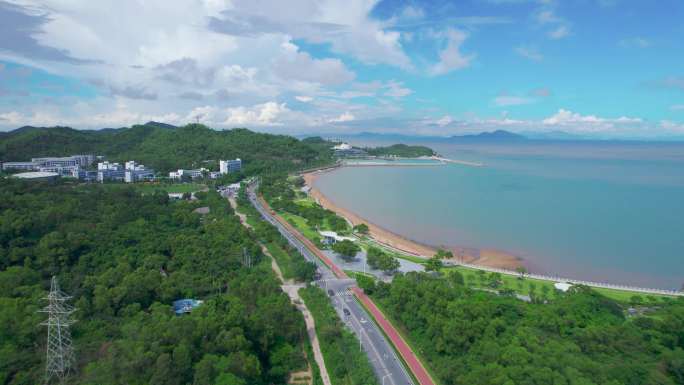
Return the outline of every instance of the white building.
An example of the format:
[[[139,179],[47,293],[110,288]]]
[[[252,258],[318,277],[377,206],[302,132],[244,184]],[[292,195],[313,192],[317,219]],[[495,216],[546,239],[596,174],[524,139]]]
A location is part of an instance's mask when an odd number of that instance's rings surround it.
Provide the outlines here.
[[[186,177],[193,179],[197,178],[202,177],[204,172],[208,172],[208,170],[204,168],[199,169],[188,170],[184,169],[179,169],[175,172],[169,172],[169,178],[178,180],[182,179]]]
[[[233,160],[219,160],[219,169],[221,174],[225,174],[240,171],[242,163],[240,158],[237,158]]]
[[[148,169],[142,164],[138,164],[134,161],[125,161],[124,181],[127,183],[132,183],[140,181],[151,180],[155,180],[155,175],[154,170]]]
[[[319,234],[323,237],[321,243],[329,245],[332,244],[343,241],[344,240],[354,241],[354,238],[346,237],[338,235],[336,232],[332,231],[319,231]]]
[[[121,164],[117,163],[110,163],[109,161],[105,161],[103,162],[99,162],[98,165],[98,171],[104,171],[108,170],[115,171],[122,170]]]
[[[338,145],[335,145],[332,149],[334,150],[347,151],[352,149],[352,147],[350,144],[346,143],[342,143]]]
[[[35,163],[31,162],[4,162],[2,165],[2,169],[5,170],[37,170],[37,167]]]

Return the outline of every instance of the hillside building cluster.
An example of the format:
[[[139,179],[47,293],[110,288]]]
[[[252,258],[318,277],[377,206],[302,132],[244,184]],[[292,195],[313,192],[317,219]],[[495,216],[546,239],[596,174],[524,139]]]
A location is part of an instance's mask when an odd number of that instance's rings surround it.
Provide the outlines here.
[[[54,173],[64,177],[72,177],[80,179],[87,179],[90,177],[94,178],[95,174],[86,170],[98,157],[91,155],[73,155],[65,157],[49,157],[33,158],[28,162],[4,162],[1,168],[5,171],[20,171],[48,173]]]
[[[101,156],[87,155],[74,155],[66,157],[54,157],[32,158],[30,162],[5,162],[1,164],[2,171],[24,171],[20,174],[16,174],[18,178],[29,179],[53,179],[57,177],[70,177],[85,181],[96,181],[102,183],[106,181],[116,181],[130,183],[156,180],[157,176],[154,170],[134,161],[128,161],[123,164],[103,160]],[[181,169],[169,173],[169,178],[174,180],[193,179],[204,177],[215,179],[228,173],[239,172],[242,168],[242,160],[238,158],[233,160],[219,160],[219,171],[210,171],[206,168],[194,169]],[[97,164],[97,170],[90,169],[96,160],[101,160]]]
[[[127,161],[123,166],[119,163],[112,163],[105,161],[98,163],[97,177],[97,181],[101,182],[108,181],[122,181],[128,183],[132,183],[142,181],[150,181],[155,179],[155,170],[147,168],[145,166],[134,161]]]
[[[240,158],[232,160],[219,160],[219,171],[213,172],[205,168],[195,169],[179,169],[176,171],[169,172],[169,179],[180,180],[185,178],[192,179],[200,178],[206,176],[212,179],[216,179],[223,175],[240,171],[242,167],[242,162]]]

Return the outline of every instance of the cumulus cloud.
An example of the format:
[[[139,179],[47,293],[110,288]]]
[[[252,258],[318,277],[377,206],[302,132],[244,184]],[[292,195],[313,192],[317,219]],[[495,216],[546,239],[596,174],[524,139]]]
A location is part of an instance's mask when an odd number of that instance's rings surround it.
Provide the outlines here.
[[[301,102],[306,103],[313,101],[313,98],[309,96],[295,96],[295,99]]]
[[[602,118],[595,115],[583,115],[564,109],[560,109],[556,114],[541,121],[544,125],[555,126],[560,126],[577,124],[596,125],[602,125],[613,126],[616,124],[632,124],[641,123],[643,119],[637,118],[632,118],[623,116],[615,119],[606,118]]]
[[[452,117],[448,115],[446,115],[442,117],[435,122],[438,126],[443,127],[448,125],[454,121]]]
[[[344,112],[346,113],[343,113],[337,117],[329,119],[328,122],[332,123],[336,123],[353,121],[355,118],[355,116],[349,112]]]
[[[283,124],[277,120],[284,113],[290,112],[284,103],[279,104],[275,102],[267,102],[267,103],[256,105],[251,108],[242,107],[230,108],[227,109],[227,116],[224,123],[226,125],[235,125],[239,126],[254,125],[260,126],[267,125],[274,125]]]
[[[355,74],[346,68],[342,61],[338,59],[313,59],[308,53],[299,51],[299,47],[289,41],[282,43],[282,53],[274,63],[273,68],[275,73],[283,79],[290,80],[298,80],[323,84],[324,85],[336,85],[349,82],[355,78]]]
[[[232,2],[232,7],[223,11],[218,15],[210,19],[210,28],[217,32],[233,36],[258,36],[278,33],[318,44],[327,43],[336,52],[351,55],[366,63],[383,63],[404,68],[410,68],[411,64],[401,45],[399,32],[388,30],[384,22],[373,19],[369,16],[377,1],[353,0],[342,2],[331,0],[305,0],[297,2],[286,2],[275,0],[263,2],[256,2],[249,0],[237,0]]]
[[[468,36],[465,32],[452,28],[446,31],[447,45],[439,54],[439,62],[431,67],[430,74],[437,76],[467,67],[471,64],[471,61],[475,58],[475,54],[463,54],[461,51],[461,47]]]

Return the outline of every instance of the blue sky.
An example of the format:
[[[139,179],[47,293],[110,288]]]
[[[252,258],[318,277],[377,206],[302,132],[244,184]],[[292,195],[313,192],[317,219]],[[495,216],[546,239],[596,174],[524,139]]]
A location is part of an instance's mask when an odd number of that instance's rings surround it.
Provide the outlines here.
[[[198,120],[215,128],[245,127],[270,132],[338,134],[365,131],[445,136],[499,129],[521,132],[565,131],[591,137],[612,138],[684,138],[684,2],[677,0],[646,1],[610,0],[329,1],[227,0],[148,1],[141,5],[131,1],[0,1],[0,71],[0,129],[6,130],[25,125],[68,125],[78,128],[120,127],[151,120],[180,124]]]

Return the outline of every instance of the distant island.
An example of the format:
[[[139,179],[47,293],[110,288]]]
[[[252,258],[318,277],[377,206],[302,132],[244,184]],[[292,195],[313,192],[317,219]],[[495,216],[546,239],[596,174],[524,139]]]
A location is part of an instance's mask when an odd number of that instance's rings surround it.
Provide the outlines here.
[[[428,147],[418,145],[414,146],[403,144],[394,144],[394,145],[383,147],[366,148],[364,149],[368,154],[372,156],[385,157],[390,156],[408,158],[413,158],[436,155],[435,151]]]

